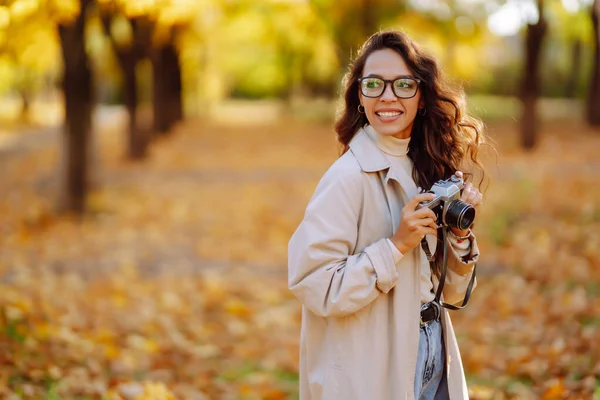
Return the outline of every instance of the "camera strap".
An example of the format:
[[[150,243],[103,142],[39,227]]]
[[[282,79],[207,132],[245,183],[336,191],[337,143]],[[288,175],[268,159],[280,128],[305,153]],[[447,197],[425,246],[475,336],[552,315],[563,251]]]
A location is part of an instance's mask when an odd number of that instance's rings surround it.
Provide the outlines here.
[[[447,229],[445,228],[441,228],[443,248],[443,261],[441,273],[434,301],[441,305],[443,307],[453,310],[458,310],[466,307],[471,295],[475,280],[476,274],[476,263],[474,266],[471,278],[466,290],[464,299],[461,305],[457,306],[442,302],[441,297],[445,282],[447,267],[448,250]],[[432,273],[435,269],[435,259],[431,253],[429,246],[425,238],[422,239],[421,245],[429,261]]]

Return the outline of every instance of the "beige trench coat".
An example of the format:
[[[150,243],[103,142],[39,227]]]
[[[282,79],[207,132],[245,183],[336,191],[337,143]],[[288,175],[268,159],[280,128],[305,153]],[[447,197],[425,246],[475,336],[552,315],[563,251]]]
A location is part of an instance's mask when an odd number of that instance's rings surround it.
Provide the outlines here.
[[[420,264],[427,261],[420,247],[408,252],[395,264],[392,251],[386,241],[399,226],[402,206],[408,201],[404,188],[415,183],[405,172],[390,169],[387,159],[362,128],[350,142],[350,149],[333,164],[320,181],[308,206],[303,220],[289,242],[289,287],[302,303],[303,307],[300,353],[300,400],[381,400],[414,399],[414,383],[419,335],[420,289]],[[461,302],[478,255],[477,245],[473,237],[470,256],[464,262],[449,245],[448,273],[442,299],[449,303]],[[451,399],[468,399],[468,394],[458,346],[448,313],[444,308],[442,320],[446,352],[448,387]]]

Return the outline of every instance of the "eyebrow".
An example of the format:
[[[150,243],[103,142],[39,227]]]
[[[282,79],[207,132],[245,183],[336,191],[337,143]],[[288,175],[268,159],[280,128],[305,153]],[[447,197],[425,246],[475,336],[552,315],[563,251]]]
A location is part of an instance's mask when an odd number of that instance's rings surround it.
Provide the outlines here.
[[[416,79],[416,77],[412,75],[399,75],[394,78],[393,79],[393,80],[403,78],[409,78]],[[382,76],[378,74],[370,74],[365,76],[366,77],[375,77],[383,79],[386,79]]]

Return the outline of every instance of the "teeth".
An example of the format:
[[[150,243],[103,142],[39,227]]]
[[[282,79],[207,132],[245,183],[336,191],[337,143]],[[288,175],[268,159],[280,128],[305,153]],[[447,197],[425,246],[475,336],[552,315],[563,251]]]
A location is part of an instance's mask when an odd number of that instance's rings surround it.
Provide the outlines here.
[[[377,115],[385,117],[393,117],[398,116],[402,114],[401,112],[378,112]]]

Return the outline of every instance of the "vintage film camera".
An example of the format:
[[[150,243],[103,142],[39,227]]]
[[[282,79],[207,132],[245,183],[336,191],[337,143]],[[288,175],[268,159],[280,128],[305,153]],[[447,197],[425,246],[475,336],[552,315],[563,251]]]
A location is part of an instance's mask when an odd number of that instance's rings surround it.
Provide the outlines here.
[[[434,184],[428,192],[437,195],[434,199],[430,201],[421,202],[417,208],[428,207],[437,215],[437,224],[446,227],[455,227],[461,230],[467,230],[472,224],[475,217],[475,211],[474,207],[460,200],[461,192],[464,187],[464,181],[456,175],[452,175],[448,180],[440,180]]]

